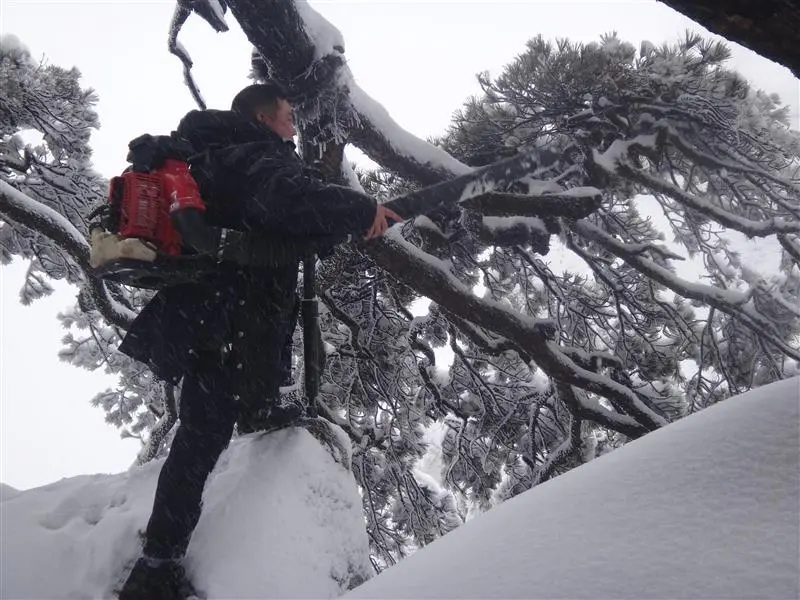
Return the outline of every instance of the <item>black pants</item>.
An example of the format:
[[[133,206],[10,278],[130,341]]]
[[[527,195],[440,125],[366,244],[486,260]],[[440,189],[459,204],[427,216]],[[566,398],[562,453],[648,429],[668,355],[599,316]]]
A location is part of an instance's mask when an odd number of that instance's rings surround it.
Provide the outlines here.
[[[216,370],[195,376],[185,378],[181,395],[180,422],[168,456],[159,475],[152,513],[147,527],[144,554],[156,558],[180,558],[185,552],[192,533],[200,517],[202,495],[206,481],[220,456],[227,446],[232,434],[236,417],[234,402],[227,391],[222,370]]]
[[[179,425],[168,456],[159,475],[152,513],[146,531],[144,554],[156,558],[178,558],[183,556],[201,513],[202,496],[206,481],[229,442],[237,418],[251,410],[257,410],[276,398],[279,384],[291,376],[291,339],[295,322],[296,312],[291,322],[268,315],[255,329],[261,334],[257,340],[242,337],[242,343],[234,343],[227,355],[206,351],[200,355],[194,368],[184,377],[180,400]]]

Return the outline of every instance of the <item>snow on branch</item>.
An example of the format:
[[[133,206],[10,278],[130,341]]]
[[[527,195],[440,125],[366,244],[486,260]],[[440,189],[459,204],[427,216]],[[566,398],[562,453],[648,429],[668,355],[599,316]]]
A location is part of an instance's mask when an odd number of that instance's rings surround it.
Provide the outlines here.
[[[0,215],[20,224],[49,238],[66,252],[83,271],[95,305],[109,323],[125,328],[132,322],[135,314],[111,298],[101,280],[93,276],[89,260],[89,246],[87,241],[74,225],[61,214],[41,203],[27,196],[6,182],[0,180]]]
[[[783,234],[779,234],[777,238],[780,244],[785,251],[800,265],[800,242],[791,240],[787,235]]]
[[[531,487],[541,484],[551,478],[556,470],[571,457],[579,452],[582,444],[581,429],[582,420],[580,415],[581,411],[580,401],[571,386],[557,382],[556,387],[560,399],[567,407],[571,413],[568,429],[569,433],[560,446],[549,453],[546,460],[535,472],[532,479]]]
[[[516,312],[497,302],[475,296],[467,286],[452,275],[444,262],[422,251],[403,238],[398,227],[389,230],[380,242],[368,245],[367,250],[380,266],[390,271],[395,277],[457,316],[505,337],[526,352],[547,375],[564,382],[608,398],[625,408],[630,416],[621,415],[608,411],[595,413],[593,419],[604,418],[615,422],[621,427],[634,427],[640,435],[666,424],[665,420],[641,402],[633,391],[609,378],[582,368],[568,357],[554,341],[555,329],[552,321],[531,318]]]
[[[304,25],[304,29],[314,47],[316,59],[332,53],[344,53],[345,43],[344,38],[340,30],[327,20],[306,1],[294,2],[297,12]]]
[[[249,40],[256,48],[254,66],[261,77],[273,80],[285,88],[298,107],[303,119],[312,119],[326,127],[329,131],[321,132],[320,141],[347,139],[384,167],[406,178],[428,185],[472,170],[461,163],[442,150],[414,136],[400,127],[377,102],[370,98],[355,82],[344,60],[344,43],[338,29],[305,3],[288,0],[265,2],[258,0],[229,0],[228,5]]]
[[[718,170],[724,170],[762,177],[788,190],[794,194],[800,193],[800,187],[756,166],[745,163],[743,158],[737,158],[735,162],[721,160],[707,153],[702,152],[694,148],[691,143],[682,136],[671,126],[665,125],[669,141],[696,164]]]
[[[443,312],[449,321],[453,323],[458,327],[459,331],[485,352],[491,355],[499,355],[510,350],[518,353],[525,362],[530,362],[530,357],[518,346],[505,338],[496,336],[490,332],[444,309]]]
[[[339,114],[334,121],[349,121],[348,139],[362,150],[374,161],[408,179],[427,185],[470,172],[471,168],[455,159],[443,150],[411,134],[397,124],[382,105],[370,97],[355,81],[349,68],[341,60],[332,65],[338,74],[333,83],[338,89],[331,97],[341,100],[345,98],[348,105],[343,112],[351,113],[344,120]],[[344,40],[339,30],[305,2],[293,2],[296,13],[306,37],[298,42],[302,45],[307,41],[313,51],[313,61],[319,63],[331,56],[344,55]],[[261,54],[270,57],[270,66],[277,61],[274,55]],[[295,18],[291,11],[287,8],[286,17]],[[306,71],[314,69],[313,64],[306,67]]]
[[[544,255],[549,252],[549,243],[551,235],[544,221],[537,217],[525,217],[517,216],[505,217],[485,216],[480,219],[465,218],[463,222],[466,228],[480,241],[490,246],[507,247],[519,245],[531,245],[535,252]]]
[[[800,352],[782,340],[780,334],[771,322],[745,305],[750,299],[751,294],[690,282],[680,278],[672,272],[642,255],[640,245],[631,246],[614,238],[595,225],[584,220],[572,223],[572,229],[586,239],[594,242],[616,255],[651,279],[665,286],[683,297],[705,303],[712,307],[740,320],[750,328],[768,337],[771,343],[796,360],[800,360]]]
[[[22,224],[51,238],[58,236],[61,243],[73,257],[78,258],[77,262],[84,262],[88,265],[89,251],[89,244],[74,225],[61,214],[41,203],[34,200],[4,181],[0,180],[0,208],[6,216]]]
[[[386,109],[365,92],[349,77],[346,81],[350,100],[358,116],[359,126],[350,132],[351,141],[367,154],[374,161],[406,178],[428,185],[456,176],[471,172],[472,168],[455,159],[445,151],[409,133],[393,120]]]
[[[628,141],[617,140],[603,153],[593,150],[593,162],[610,176],[622,176],[651,190],[665,195],[687,207],[714,219],[722,225],[740,232],[750,237],[764,237],[775,234],[800,232],[800,222],[776,217],[762,221],[757,221],[734,214],[704,199],[682,189],[678,185],[664,180],[632,165],[628,157],[629,151],[639,151],[648,154],[656,148],[658,136],[653,135],[640,135]]]
[[[284,87],[292,96],[298,99],[317,96],[321,92],[332,87],[335,72],[344,62],[341,56],[343,47],[317,48],[314,42],[324,37],[309,34],[313,27],[322,28],[321,22],[328,23],[321,16],[306,23],[301,16],[301,12],[307,16],[312,9],[306,6],[300,9],[300,3],[293,0],[274,0],[267,2],[260,0],[227,0],[227,4],[248,39],[255,48],[253,65],[260,76],[270,79]],[[328,34],[324,39],[336,39]]]
[[[191,10],[205,20],[218,33],[225,32],[229,29],[225,20],[225,6],[218,0],[178,0],[176,4],[180,7]]]
[[[542,163],[539,153],[534,150],[475,169],[456,177],[408,193],[388,201],[385,205],[404,216],[423,214],[436,207],[447,204],[453,205],[467,201],[474,197],[483,195],[515,182],[539,168]]]

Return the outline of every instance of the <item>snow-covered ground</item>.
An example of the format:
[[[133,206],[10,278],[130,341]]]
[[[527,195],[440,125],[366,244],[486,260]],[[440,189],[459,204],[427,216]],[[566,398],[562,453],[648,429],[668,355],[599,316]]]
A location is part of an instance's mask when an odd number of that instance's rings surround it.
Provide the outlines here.
[[[198,587],[214,598],[329,598],[341,595],[351,582],[361,581],[372,574],[359,494],[352,473],[336,463],[328,452],[305,430],[284,430],[265,437],[250,436],[234,439],[208,483],[204,498],[204,511],[187,553],[187,567]],[[121,474],[74,477],[20,493],[7,486],[2,486],[0,570],[0,599],[112,598],[111,591],[139,551],[137,532],[146,525],[162,460]]]
[[[799,598],[800,590],[800,378],[793,378],[738,396],[671,425],[514,498],[466,524],[348,594],[345,598],[647,598],[662,599],[693,598]]]
[[[519,496],[474,519],[345,596],[349,598],[799,598],[800,585],[800,378],[793,378],[741,395],[673,424]],[[206,507],[189,550],[189,570],[213,600],[236,598],[329,598],[341,595],[348,582],[369,576],[366,535],[355,480],[307,432],[299,430],[233,440],[211,480],[205,496]],[[106,598],[126,563],[137,555],[137,535],[149,513],[160,462],[113,476],[81,476],[24,492],[2,486],[1,598]]]

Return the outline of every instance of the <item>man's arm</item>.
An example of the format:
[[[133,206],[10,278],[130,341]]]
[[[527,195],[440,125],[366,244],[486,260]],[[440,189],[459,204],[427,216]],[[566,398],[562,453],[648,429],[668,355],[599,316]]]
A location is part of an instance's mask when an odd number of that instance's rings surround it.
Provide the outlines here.
[[[377,203],[372,197],[349,187],[324,183],[308,176],[299,169],[287,169],[280,172],[274,172],[259,179],[255,177],[249,186],[254,192],[244,204],[244,226],[249,228],[276,232],[299,237],[324,236],[342,239],[349,235],[364,236],[373,225],[377,214]]]
[[[296,155],[289,157],[277,152],[273,155],[254,151],[248,156],[240,146],[234,149],[218,151],[212,163],[220,169],[213,180],[228,182],[226,192],[237,199],[237,224],[242,230],[305,238],[324,237],[341,242],[349,235],[371,239],[383,234],[388,227],[387,218],[399,222],[403,218],[387,209],[379,209],[375,199],[364,193],[349,187],[326,182],[312,175]]]

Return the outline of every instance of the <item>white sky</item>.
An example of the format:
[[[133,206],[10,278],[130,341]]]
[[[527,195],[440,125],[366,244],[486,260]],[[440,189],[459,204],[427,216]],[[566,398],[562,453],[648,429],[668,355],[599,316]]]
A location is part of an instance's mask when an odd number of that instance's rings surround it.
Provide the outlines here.
[[[629,43],[673,41],[687,28],[708,33],[678,13],[655,1],[482,1],[349,1],[311,1],[312,5],[343,32],[350,67],[362,88],[385,106],[398,123],[420,137],[441,133],[466,96],[479,91],[474,75],[482,70],[498,71],[524,49],[524,41],[540,33],[547,38],[565,37],[583,41],[597,40],[601,34],[615,30]],[[57,294],[26,308],[17,303],[25,265],[18,261],[0,269],[0,438],[0,481],[22,490],[75,474],[122,471],[132,462],[138,443],[119,440],[117,431],[104,423],[102,410],[89,407],[88,399],[114,382],[107,375],[87,373],[57,361],[61,335],[55,314],[73,303],[75,290],[66,285],[56,285]],[[166,51],[166,35],[174,2],[167,0],[48,0],[1,0],[0,32],[15,34],[38,56],[63,67],[77,66],[83,74],[83,83],[98,91],[101,128],[92,138],[95,166],[106,177],[124,169],[127,142],[141,133],[169,133],[184,113],[196,107],[183,83],[181,62]],[[233,95],[248,82],[250,46],[229,14],[230,32],[218,35],[196,16],[189,20],[180,39],[195,61],[194,75],[209,107],[227,108]],[[780,94],[797,119],[800,88],[788,70],[734,44],[734,64],[754,85]]]

